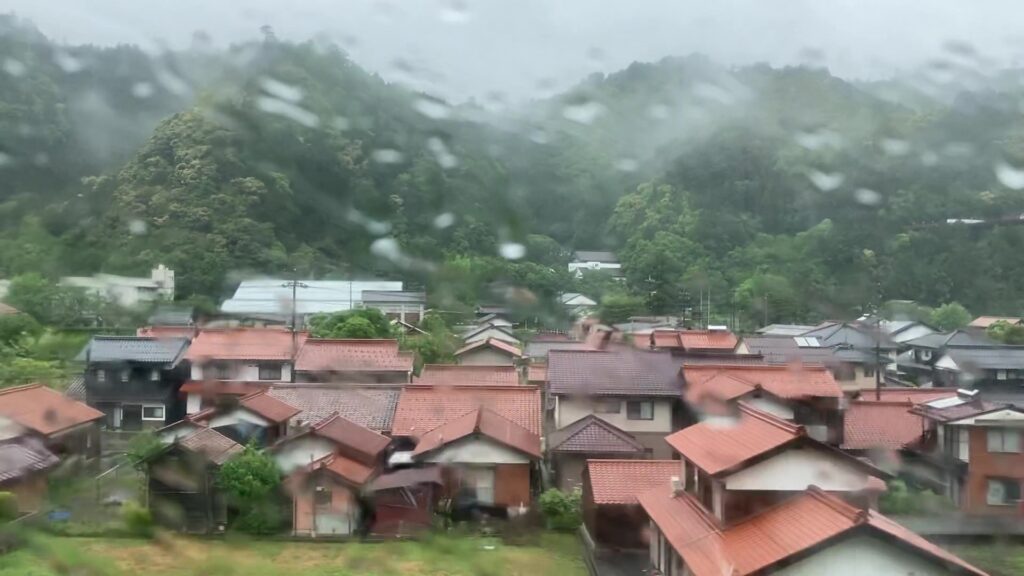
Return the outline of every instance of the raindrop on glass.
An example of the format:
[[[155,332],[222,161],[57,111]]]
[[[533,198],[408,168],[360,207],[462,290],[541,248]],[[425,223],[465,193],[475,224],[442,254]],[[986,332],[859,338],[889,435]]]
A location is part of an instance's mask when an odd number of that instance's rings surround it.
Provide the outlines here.
[[[65,73],[71,74],[82,70],[84,66],[80,60],[61,50],[59,50],[54,53],[53,57],[55,62]]]
[[[546,131],[542,129],[537,129],[530,133],[530,140],[538,144],[546,144],[550,141],[550,137]]]
[[[891,156],[901,156],[907,154],[910,150],[910,145],[907,141],[893,138],[883,138],[880,144],[884,153]]]
[[[401,249],[397,240],[391,237],[383,237],[376,240],[370,245],[370,250],[374,255],[392,260],[398,259],[401,255]]]
[[[340,116],[335,116],[331,122],[331,125],[336,129],[340,131],[345,131],[351,128],[351,122],[348,118],[338,115]]]
[[[415,110],[427,117],[436,120],[448,118],[451,113],[450,107],[445,103],[439,100],[427,97],[420,97],[415,102],[413,106]]]
[[[12,163],[11,156],[5,153],[0,152],[0,167],[4,167]]]
[[[147,226],[145,222],[140,219],[132,219],[129,224],[129,232],[134,235],[144,235],[147,231]]]
[[[465,2],[461,0],[448,0],[443,3],[440,13],[440,19],[444,22],[458,24],[467,22],[470,18],[469,10]]]
[[[310,128],[314,128],[319,125],[319,118],[311,112],[290,102],[283,100],[267,96],[261,96],[256,99],[256,105],[261,111],[281,116],[289,119],[299,124]]]
[[[394,164],[402,162],[405,156],[400,151],[393,149],[377,149],[372,152],[371,157],[374,161],[383,164]]]
[[[458,166],[458,160],[449,150],[443,141],[437,137],[430,137],[427,142],[427,147],[434,155],[439,165],[444,169],[450,169]]]
[[[526,250],[525,246],[523,244],[511,242],[507,242],[500,245],[499,250],[500,255],[505,258],[511,260],[517,260],[525,256]]]
[[[649,107],[647,111],[648,116],[654,119],[664,119],[668,118],[670,110],[667,105],[661,104],[656,104]]]
[[[297,103],[301,101],[303,97],[303,92],[301,88],[284,83],[269,77],[264,77],[260,79],[260,85],[264,92],[278,99],[293,103]]]
[[[1014,167],[1004,161],[1000,161],[995,166],[996,177],[1002,185],[1013,190],[1019,190],[1024,189],[1024,170]]]
[[[455,221],[455,217],[453,213],[449,212],[444,213],[440,214],[434,218],[433,223],[434,227],[440,229],[444,229],[453,225]]]
[[[26,66],[18,60],[8,57],[3,61],[2,68],[8,74],[15,77],[19,77],[25,74],[27,70]]]
[[[574,105],[569,105],[563,108],[563,117],[571,121],[586,125],[590,124],[605,111],[605,107],[600,103],[592,101]]]
[[[839,188],[844,183],[844,176],[840,173],[827,173],[815,170],[808,173],[808,177],[814,186],[823,191],[828,192]]]
[[[636,159],[630,158],[623,158],[615,161],[615,168],[620,171],[627,172],[634,172],[638,169],[639,165]]]
[[[131,90],[133,96],[140,99],[145,99],[151,97],[155,92],[154,86],[148,82],[138,82],[132,85]]]
[[[865,188],[859,188],[854,192],[854,196],[857,202],[864,205],[873,206],[878,205],[881,201],[881,194],[873,190]]]

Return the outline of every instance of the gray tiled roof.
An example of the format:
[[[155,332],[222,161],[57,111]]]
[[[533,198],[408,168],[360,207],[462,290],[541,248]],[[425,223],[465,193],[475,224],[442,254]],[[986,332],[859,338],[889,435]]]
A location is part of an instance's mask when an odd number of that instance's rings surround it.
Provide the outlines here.
[[[579,262],[592,262],[617,263],[618,259],[614,253],[609,251],[589,251],[581,250],[575,252],[575,259]]]
[[[820,325],[814,329],[803,334],[800,336],[813,336],[818,338],[823,347],[828,347],[844,345],[860,349],[874,348],[878,339],[878,346],[883,349],[891,349],[897,347],[885,333],[876,333],[875,327],[845,323],[838,323],[828,322]]]
[[[789,363],[798,360],[805,363],[817,363],[824,364],[836,361],[834,348],[812,347],[800,347],[793,336],[748,336],[743,338],[743,342],[751,354],[761,354],[766,362],[776,364]]]
[[[291,426],[301,422],[309,424],[318,422],[335,413],[350,421],[378,432],[390,432],[396,407],[401,392],[399,388],[363,387],[356,385],[334,384],[279,384],[270,388],[267,394],[303,411],[291,419]]]
[[[128,336],[94,336],[75,360],[91,362],[137,362],[173,365],[181,358],[188,346],[189,342],[186,338],[163,338]]]
[[[533,358],[546,357],[552,350],[587,350],[593,348],[585,342],[571,341],[537,341],[526,344],[526,355]]]
[[[0,482],[16,479],[29,474],[47,469],[59,463],[59,459],[53,454],[39,441],[30,437],[23,436],[0,444]]]
[[[681,361],[669,352],[653,352],[637,350],[629,347],[618,347],[602,351],[574,351],[552,350],[548,355],[548,379],[550,392],[557,394],[574,394],[677,397],[681,395],[682,381],[680,375]]]
[[[383,303],[399,303],[422,304],[426,303],[426,294],[423,292],[366,290],[362,292],[362,298],[363,302]]]
[[[949,346],[980,346],[993,345],[997,344],[982,333],[962,330],[956,330],[946,333],[936,333],[925,335],[905,342],[903,343],[910,346],[936,349],[940,349]]]
[[[644,452],[644,446],[637,442],[633,436],[596,416],[588,415],[548,435],[548,450],[558,452],[610,454],[633,453],[640,453]]]
[[[947,355],[962,369],[1024,369],[1024,346],[980,346],[978,347],[952,347],[947,350]]]

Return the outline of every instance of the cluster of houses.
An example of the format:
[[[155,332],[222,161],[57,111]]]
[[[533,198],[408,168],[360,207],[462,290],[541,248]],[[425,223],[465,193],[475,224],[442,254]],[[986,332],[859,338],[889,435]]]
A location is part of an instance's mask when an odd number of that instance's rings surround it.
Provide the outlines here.
[[[581,491],[585,537],[599,550],[647,549],[650,564],[662,574],[983,573],[878,512],[878,505],[893,478],[945,495],[965,516],[1020,517],[1024,478],[1024,413],[1016,400],[1024,373],[1024,348],[994,343],[979,328],[943,333],[922,324],[880,321],[830,322],[815,326],[773,325],[743,339],[723,327],[689,330],[666,318],[639,318],[615,327],[584,319],[571,333],[541,332],[527,337],[498,309],[481,313],[473,325],[464,327],[454,365],[426,365],[416,376],[413,357],[394,340],[320,339],[281,327],[151,326],[132,336],[95,336],[81,353],[85,377],[67,398],[39,386],[0,390],[0,463],[21,459],[20,471],[26,508],[32,507],[33,482],[66,454],[99,451],[97,430],[154,431],[165,446],[148,461],[147,502],[160,522],[181,530],[210,533],[225,529],[229,506],[215,479],[219,468],[250,443],[264,448],[281,469],[294,535],[403,534],[428,527],[440,506],[457,518],[510,517],[529,512],[543,487]],[[0,490],[12,479],[0,472]]]

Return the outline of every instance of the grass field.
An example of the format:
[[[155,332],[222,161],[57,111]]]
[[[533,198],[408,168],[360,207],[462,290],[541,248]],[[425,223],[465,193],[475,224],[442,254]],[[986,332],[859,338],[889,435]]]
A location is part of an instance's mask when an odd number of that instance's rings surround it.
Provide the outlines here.
[[[232,540],[216,541],[167,536],[152,541],[121,539],[34,537],[30,546],[0,557],[0,576],[119,576],[123,575],[164,576],[300,576],[396,575],[420,576],[543,576],[582,576],[587,573],[574,535],[543,533],[531,545],[513,546],[490,538],[441,536],[422,541],[374,543],[321,543]]]
[[[999,543],[973,544],[957,544],[945,546],[951,551],[979,568],[988,572],[993,576],[1018,576],[1024,573],[1024,545],[1017,543],[1003,542]]]

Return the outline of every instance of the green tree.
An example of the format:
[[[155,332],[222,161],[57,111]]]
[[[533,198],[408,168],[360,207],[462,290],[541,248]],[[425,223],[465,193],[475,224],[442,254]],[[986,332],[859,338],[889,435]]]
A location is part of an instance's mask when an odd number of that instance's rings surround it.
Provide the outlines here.
[[[237,527],[243,531],[255,534],[269,534],[276,531],[280,523],[278,500],[281,478],[280,472],[273,458],[251,443],[219,469],[217,483],[228,495],[232,504],[239,510]]]
[[[961,328],[968,325],[972,321],[972,316],[966,308],[957,302],[951,302],[940,306],[933,311],[930,319],[931,325],[940,330],[947,331]]]
[[[582,492],[578,487],[569,492],[563,492],[555,488],[551,488],[542,493],[538,501],[541,511],[545,518],[549,527],[556,530],[569,531],[578,528],[581,522],[581,508]]]
[[[393,338],[395,332],[389,320],[383,313],[376,309],[368,308],[329,314],[321,314],[313,316],[309,322],[310,333],[317,338]]]
[[[10,314],[0,316],[0,346],[11,346],[18,343],[27,338],[33,338],[39,336],[42,332],[42,328],[36,320],[27,314]]]
[[[598,310],[598,315],[601,319],[603,323],[610,325],[626,322],[632,316],[641,314],[645,311],[643,300],[637,297],[623,293],[611,293],[606,295],[601,301]]]
[[[798,294],[788,279],[774,274],[758,273],[745,280],[735,291],[735,302],[744,312],[749,323],[756,326],[778,322],[797,322],[803,320],[804,315]]]
[[[1014,345],[1024,345],[1024,326],[1017,324],[1011,324],[1005,321],[1000,320],[992,324],[986,331],[988,336],[994,340],[1005,344]]]

